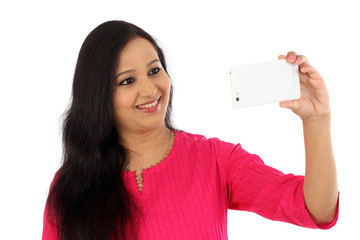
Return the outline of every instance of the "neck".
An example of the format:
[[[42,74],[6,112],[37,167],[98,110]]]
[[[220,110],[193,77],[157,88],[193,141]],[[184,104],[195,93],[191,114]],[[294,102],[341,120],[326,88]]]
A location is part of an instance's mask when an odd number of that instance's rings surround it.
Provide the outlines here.
[[[121,139],[123,144],[125,148],[129,150],[130,166],[134,169],[143,168],[152,163],[156,162],[161,159],[166,151],[168,145],[171,138],[172,131],[170,130],[164,124],[162,125],[147,131],[142,131],[136,132],[132,131],[125,131],[121,132]]]

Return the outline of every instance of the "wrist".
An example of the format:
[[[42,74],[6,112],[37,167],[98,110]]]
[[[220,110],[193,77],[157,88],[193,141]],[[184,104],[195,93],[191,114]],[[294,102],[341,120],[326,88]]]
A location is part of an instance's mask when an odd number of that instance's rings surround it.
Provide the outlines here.
[[[322,114],[311,116],[305,117],[301,117],[303,124],[321,123],[328,122],[329,122],[331,118],[331,114],[330,110],[327,112]]]

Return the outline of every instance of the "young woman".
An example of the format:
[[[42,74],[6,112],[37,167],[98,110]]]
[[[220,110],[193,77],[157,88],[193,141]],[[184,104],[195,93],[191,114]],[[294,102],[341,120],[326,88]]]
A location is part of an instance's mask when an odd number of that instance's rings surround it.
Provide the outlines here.
[[[110,21],[100,25],[89,34],[80,51],[74,77],[71,104],[66,113],[63,125],[63,141],[64,153],[62,166],[56,174],[50,189],[44,216],[43,239],[227,239],[227,209],[233,209],[251,211],[270,219],[287,222],[305,227],[326,229],[336,225],[338,209],[338,195],[335,162],[331,147],[329,98],[324,81],[318,72],[308,62],[306,57],[292,52],[278,57],[299,66],[301,83],[301,99],[279,103],[282,107],[289,108],[303,120],[306,156],[306,177],[285,174],[264,164],[258,155],[247,153],[241,146],[173,129],[171,121],[171,108],[172,88],[163,53],[153,38],[139,27],[123,21]]]

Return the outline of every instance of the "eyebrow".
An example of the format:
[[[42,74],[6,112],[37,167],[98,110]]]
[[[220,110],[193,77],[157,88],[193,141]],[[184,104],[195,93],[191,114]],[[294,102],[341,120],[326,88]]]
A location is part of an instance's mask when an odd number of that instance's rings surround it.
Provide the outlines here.
[[[116,79],[122,75],[129,73],[134,72],[134,70],[127,70],[122,72],[121,72],[116,75],[115,78]],[[146,65],[147,67],[151,65],[156,62],[160,62],[160,61],[159,59],[155,59],[151,61]]]

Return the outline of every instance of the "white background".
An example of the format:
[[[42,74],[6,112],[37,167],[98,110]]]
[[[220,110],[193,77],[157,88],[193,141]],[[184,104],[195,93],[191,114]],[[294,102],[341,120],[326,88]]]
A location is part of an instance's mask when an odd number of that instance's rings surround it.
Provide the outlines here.
[[[359,34],[360,10],[355,1],[318,1],[312,0],[292,1],[288,0],[280,1],[164,1],[24,1],[1,1],[0,8],[0,105],[1,109],[0,128],[0,239],[41,239],[43,211],[50,183],[55,172],[59,168],[61,159],[60,117],[69,102],[73,74],[78,52],[84,39],[91,30],[104,21],[117,19],[135,23],[158,39],[166,54],[175,90],[174,103],[174,119],[177,127],[187,131],[236,143],[240,142],[246,150],[260,155],[266,163],[287,173],[304,174],[304,151],[301,120],[289,110],[280,108],[277,103],[245,109],[231,109],[229,67],[237,64],[276,60],[278,55],[293,50],[308,57],[310,63],[318,69],[326,81],[331,99],[333,144],[337,162],[340,193],[340,217],[338,223],[333,229],[326,231],[305,229],[288,224],[270,221],[251,213],[228,210],[228,239],[359,239],[359,171],[360,128],[359,103],[360,80],[359,73],[360,39]]]

